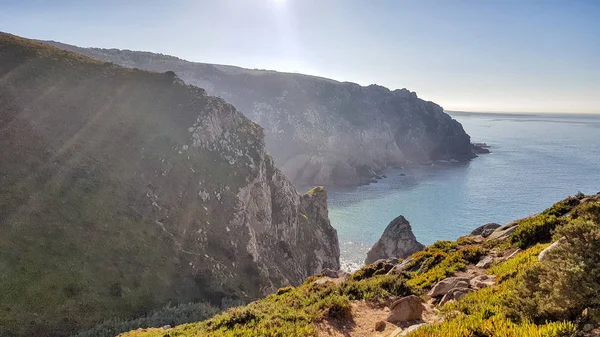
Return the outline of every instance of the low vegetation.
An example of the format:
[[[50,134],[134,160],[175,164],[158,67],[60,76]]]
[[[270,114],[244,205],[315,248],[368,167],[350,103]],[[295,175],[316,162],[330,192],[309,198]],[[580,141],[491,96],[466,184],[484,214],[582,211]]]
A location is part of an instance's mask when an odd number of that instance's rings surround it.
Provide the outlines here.
[[[115,336],[123,332],[134,330],[139,328],[160,327],[167,325],[174,326],[182,324],[204,320],[213,316],[222,310],[221,309],[206,303],[191,303],[175,306],[168,306],[152,312],[142,317],[130,320],[122,319],[112,319],[104,321],[93,328],[79,333],[72,337],[108,337]]]
[[[447,319],[442,324],[429,326],[419,330],[409,336],[419,337],[424,336],[549,336],[567,336],[575,330],[575,326],[568,322],[553,322],[538,325],[527,319],[513,320],[510,314],[514,312],[510,306],[509,299],[518,285],[517,277],[521,271],[537,264],[537,256],[546,245],[538,245],[526,251],[520,253],[512,259],[497,265],[489,270],[491,274],[496,275],[499,281],[497,285],[469,293],[460,302],[451,302],[441,308]]]
[[[319,193],[325,191],[324,187],[322,186],[315,186],[306,193],[306,194],[311,196],[317,193]]]
[[[515,232],[511,235],[511,242],[515,245],[521,248],[525,248],[540,242],[549,242],[552,238],[552,233],[557,227],[566,223],[567,219],[563,217],[577,205],[582,197],[579,195],[575,197],[570,197],[562,201],[555,204],[550,208],[538,215],[527,218],[519,221],[519,225]]]
[[[600,257],[600,229],[597,223],[581,219],[576,219],[556,230],[555,238],[564,238],[560,245],[548,252],[544,262],[540,263],[525,271],[518,289],[515,306],[519,306],[524,315],[536,321],[557,320],[574,320],[587,308],[600,308]]]
[[[323,320],[333,320],[347,318],[350,314],[350,300],[369,300],[382,299],[409,295],[413,293],[411,288],[407,286],[404,278],[392,275],[377,275],[358,279],[349,279],[341,283],[317,281],[317,277],[308,278],[302,286],[281,288],[277,293],[243,307],[234,308],[207,321],[196,324],[188,324],[169,330],[168,336],[316,336],[317,334],[313,323]],[[127,336],[163,337],[166,333],[161,329],[150,329],[146,331],[132,331]]]
[[[497,264],[487,271],[496,276],[498,284],[468,294],[458,302],[451,302],[442,307],[446,320],[441,324],[424,327],[409,335],[413,337],[432,336],[571,336],[581,329],[584,323],[599,323],[597,314],[600,303],[597,295],[600,290],[600,257],[597,252],[600,248],[600,229],[597,216],[600,202],[593,202],[577,205],[583,196],[569,198],[536,216],[522,220],[510,240],[514,245],[525,249],[510,260]],[[564,237],[564,243],[548,252],[543,262],[538,259],[539,253],[550,245],[546,242],[557,240]]]
[[[479,245],[473,245],[467,242],[456,242],[440,241],[420,252],[415,253],[412,257],[414,260],[408,267],[413,269],[419,265],[418,269],[410,274],[409,285],[419,288],[429,288],[445,278],[450,276],[459,271],[464,271],[469,264],[477,263],[481,257],[486,253],[486,250]]]

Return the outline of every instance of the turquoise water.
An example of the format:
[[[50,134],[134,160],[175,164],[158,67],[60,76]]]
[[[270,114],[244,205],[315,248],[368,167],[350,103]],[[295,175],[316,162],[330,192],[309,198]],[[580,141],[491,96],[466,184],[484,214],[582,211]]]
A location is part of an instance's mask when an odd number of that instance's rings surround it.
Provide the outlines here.
[[[398,215],[404,215],[410,222],[418,241],[427,245],[439,240],[453,240],[468,233],[477,226],[490,222],[505,223],[541,211],[557,201],[581,191],[587,194],[600,192],[600,116],[518,116],[477,114],[477,115],[454,115],[472,137],[472,141],[489,143],[493,153],[481,156],[466,164],[439,163],[419,169],[393,170],[386,172],[388,177],[375,184],[351,188],[328,189],[329,214],[332,224],[338,231],[340,241],[342,266],[347,269],[355,269],[361,265],[369,248],[375,243],[389,222]]]

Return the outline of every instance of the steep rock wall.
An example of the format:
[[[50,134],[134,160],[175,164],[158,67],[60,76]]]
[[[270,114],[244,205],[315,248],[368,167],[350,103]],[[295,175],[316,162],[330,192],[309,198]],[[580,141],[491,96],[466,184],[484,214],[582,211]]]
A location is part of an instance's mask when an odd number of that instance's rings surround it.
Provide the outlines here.
[[[327,218],[325,197],[307,204],[266,153],[262,128],[249,120],[223,99],[210,96],[202,89],[186,84],[172,73],[152,73],[101,62],[32,41],[0,33],[0,224],[0,336],[63,336],[109,317],[132,317],[168,303],[207,301],[218,304],[225,298],[254,299],[284,285],[297,284],[323,268],[340,268],[337,235]]]
[[[458,122],[445,113],[439,105],[418,98],[416,94],[405,89],[391,91],[385,87],[374,85],[365,87],[352,83],[342,82],[311,76],[190,62],[166,55],[115,49],[82,48],[53,42],[48,42],[62,48],[74,51],[98,59],[126,66],[159,71],[175,71],[185,82],[205,88],[211,94],[222,97],[236,106],[251,119],[264,127],[267,148],[283,171],[292,181],[305,184],[354,185],[371,181],[376,172],[389,167],[396,167],[414,162],[419,163],[435,160],[452,160],[465,161],[475,157],[469,137]]]

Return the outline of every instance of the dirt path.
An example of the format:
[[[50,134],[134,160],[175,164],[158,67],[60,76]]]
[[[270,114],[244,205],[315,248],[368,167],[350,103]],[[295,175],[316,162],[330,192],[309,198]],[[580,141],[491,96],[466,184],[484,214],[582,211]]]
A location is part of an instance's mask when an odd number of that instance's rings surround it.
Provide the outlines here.
[[[434,306],[425,304],[426,310],[423,315],[423,321],[418,321],[408,322],[399,326],[386,321],[390,311],[388,307],[362,301],[356,301],[352,303],[351,318],[345,320],[325,321],[318,323],[316,327],[320,337],[362,337],[366,336],[381,337],[387,337],[394,336],[409,326],[422,323],[435,323],[440,319]],[[375,329],[377,322],[383,322],[384,326],[382,331],[376,331]]]
[[[459,271],[454,274],[455,277],[462,277],[471,278],[469,279],[482,275],[487,275],[487,273],[485,269],[476,267],[475,265],[467,265],[467,267],[465,271]]]

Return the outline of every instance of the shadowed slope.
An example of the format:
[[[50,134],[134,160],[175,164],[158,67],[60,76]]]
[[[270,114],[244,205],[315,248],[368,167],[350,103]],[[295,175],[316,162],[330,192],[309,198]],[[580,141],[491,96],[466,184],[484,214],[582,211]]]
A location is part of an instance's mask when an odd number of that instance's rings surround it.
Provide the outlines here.
[[[324,267],[337,268],[339,254],[336,234],[326,218],[326,200],[320,201],[325,210],[318,214],[304,210],[308,207],[265,152],[262,129],[221,99],[207,96],[203,89],[186,85],[172,73],[151,73],[100,62],[39,43],[0,33],[0,224],[2,231],[0,244],[0,335],[64,335],[108,317],[132,317],[171,302],[208,301],[218,304],[225,297],[251,299],[284,285],[295,284]]]

